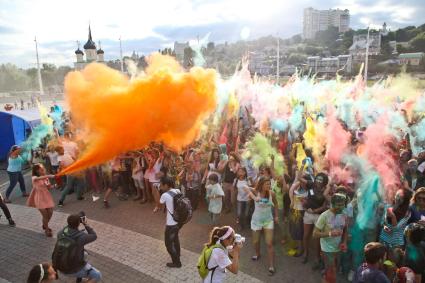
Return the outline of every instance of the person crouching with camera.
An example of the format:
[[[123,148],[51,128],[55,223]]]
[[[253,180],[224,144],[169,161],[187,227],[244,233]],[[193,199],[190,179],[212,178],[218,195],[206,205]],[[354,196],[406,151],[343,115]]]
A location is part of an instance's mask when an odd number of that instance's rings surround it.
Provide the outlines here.
[[[206,244],[198,261],[198,271],[204,283],[220,283],[225,281],[226,275],[226,270],[227,270],[237,275],[239,268],[239,264],[240,250],[245,240],[245,238],[235,233],[232,227],[228,226],[221,227],[215,227],[210,234],[210,241]]]
[[[52,255],[52,259],[54,268],[64,274],[65,276],[77,278],[77,282],[81,282],[83,278],[88,280],[84,282],[92,283],[101,281],[101,273],[90,264],[87,262],[87,253],[84,248],[84,246],[96,240],[97,236],[95,232],[87,223],[87,219],[83,211],[81,213],[68,216],[67,221],[68,225],[57,234],[57,241]],[[84,226],[85,230],[79,230],[80,225]]]

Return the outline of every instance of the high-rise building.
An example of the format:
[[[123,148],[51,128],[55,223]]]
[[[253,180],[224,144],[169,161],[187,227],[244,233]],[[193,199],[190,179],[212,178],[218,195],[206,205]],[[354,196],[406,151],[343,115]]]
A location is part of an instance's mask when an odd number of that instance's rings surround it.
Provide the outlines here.
[[[344,32],[349,30],[350,20],[349,10],[332,9],[326,10],[317,10],[310,7],[305,9],[304,8],[303,27],[303,37],[306,39],[313,39],[318,31],[322,31],[326,30],[331,26],[337,27],[340,32]]]

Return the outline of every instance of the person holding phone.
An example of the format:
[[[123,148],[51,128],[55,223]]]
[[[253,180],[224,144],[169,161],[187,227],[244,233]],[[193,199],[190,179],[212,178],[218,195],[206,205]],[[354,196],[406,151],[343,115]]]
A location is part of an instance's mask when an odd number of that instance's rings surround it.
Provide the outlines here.
[[[85,282],[93,283],[101,281],[101,273],[88,262],[87,258],[88,254],[84,249],[85,245],[95,241],[97,238],[96,232],[88,225],[86,215],[82,212],[79,214],[70,215],[67,219],[68,225],[58,233],[57,238],[58,239],[52,255],[53,262],[53,266],[67,277],[71,277],[79,279],[88,279]],[[84,226],[84,230],[79,230],[80,225]],[[72,239],[74,244],[69,244],[69,239]]]

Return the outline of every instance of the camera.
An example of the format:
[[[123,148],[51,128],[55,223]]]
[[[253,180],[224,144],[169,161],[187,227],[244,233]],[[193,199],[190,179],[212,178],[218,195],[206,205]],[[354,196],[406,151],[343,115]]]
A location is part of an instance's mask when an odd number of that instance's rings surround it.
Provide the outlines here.
[[[84,224],[86,221],[86,215],[84,211],[82,211],[78,213],[78,214],[80,218],[80,223]]]
[[[241,236],[240,234],[235,234],[235,243],[240,244],[246,243],[245,242],[246,238]]]

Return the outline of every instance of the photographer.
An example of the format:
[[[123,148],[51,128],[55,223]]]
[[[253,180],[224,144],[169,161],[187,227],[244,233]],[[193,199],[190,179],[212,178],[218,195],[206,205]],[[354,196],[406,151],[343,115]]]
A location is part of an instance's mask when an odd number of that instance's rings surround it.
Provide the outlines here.
[[[76,280],[87,279],[89,283],[97,282],[101,280],[101,273],[87,262],[87,254],[84,249],[85,245],[95,241],[97,238],[95,231],[87,224],[87,220],[84,211],[77,215],[70,215],[67,219],[68,225],[58,233],[58,238],[52,257],[54,267],[68,277],[79,278]],[[78,229],[81,223],[87,232]]]
[[[225,281],[226,273],[226,269],[235,274],[237,274],[239,269],[239,263],[240,249],[245,239],[234,232],[233,228],[229,226],[225,226],[221,227],[216,227],[212,230],[209,243],[206,245],[198,262],[198,266],[199,272],[202,278],[205,271],[209,271],[204,278],[204,283],[220,283]]]

